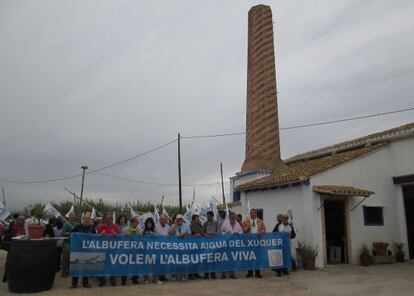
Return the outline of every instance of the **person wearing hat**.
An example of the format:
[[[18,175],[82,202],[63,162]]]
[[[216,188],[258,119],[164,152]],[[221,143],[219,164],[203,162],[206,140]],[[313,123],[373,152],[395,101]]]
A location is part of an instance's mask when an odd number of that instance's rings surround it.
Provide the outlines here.
[[[277,215],[277,223],[274,228],[272,232],[287,232],[291,240],[295,238],[296,234],[294,228],[292,224],[288,222],[289,218],[289,214],[284,213]],[[286,269],[275,269],[273,270],[277,272],[277,276],[279,277],[283,274],[287,275],[289,274],[288,269],[284,268]],[[296,264],[294,259],[292,257],[292,266],[293,270],[295,270],[295,266]]]
[[[257,213],[255,209],[251,209],[250,212],[250,216],[246,218],[243,222],[242,227],[243,232],[246,233],[252,233],[263,234],[266,232],[266,228],[264,223],[261,219],[257,217]],[[261,274],[260,270],[255,270],[255,277],[258,278],[264,278]],[[246,276],[248,278],[252,277],[253,275],[253,270],[249,270]]]
[[[183,215],[179,214],[176,216],[175,223],[171,228],[169,232],[171,234],[169,235],[177,236],[181,238],[191,235],[191,231],[189,226],[184,222],[184,218]]]

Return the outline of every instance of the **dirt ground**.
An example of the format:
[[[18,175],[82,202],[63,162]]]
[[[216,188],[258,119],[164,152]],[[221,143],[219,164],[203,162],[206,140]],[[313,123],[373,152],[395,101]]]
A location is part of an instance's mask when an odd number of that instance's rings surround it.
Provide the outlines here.
[[[410,262],[386,265],[379,265],[367,267],[339,265],[313,271],[307,271],[301,270],[279,278],[273,273],[269,271],[263,272],[264,279],[245,279],[245,272],[238,272],[236,280],[227,279],[186,281],[182,282],[168,282],[161,285],[151,284],[143,284],[141,278],[139,286],[135,286],[130,283],[124,286],[98,288],[94,280],[90,282],[94,286],[90,289],[79,288],[75,289],[69,289],[70,279],[63,279],[57,274],[53,290],[34,294],[35,295],[93,295],[120,295],[125,296],[134,295],[178,295],[182,296],[205,295],[259,295],[263,296],[274,295],[308,296],[313,295],[317,296],[332,295],[373,295],[377,296],[388,295],[414,296],[414,260]],[[0,283],[0,296],[14,295],[8,291],[7,284]],[[0,251],[0,266],[4,266],[5,252]],[[3,277],[3,268],[0,269],[0,276]]]

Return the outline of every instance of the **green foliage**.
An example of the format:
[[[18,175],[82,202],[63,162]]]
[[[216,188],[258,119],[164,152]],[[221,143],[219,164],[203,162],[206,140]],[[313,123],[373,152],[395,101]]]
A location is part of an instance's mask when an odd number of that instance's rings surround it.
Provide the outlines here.
[[[366,243],[363,243],[362,248],[360,250],[360,256],[370,256],[370,251]]]
[[[317,257],[318,253],[318,249],[317,247],[315,248],[305,243],[300,243],[299,241],[299,251],[302,258],[302,259],[315,258]]]
[[[28,205],[30,206],[25,207],[24,212],[26,217],[34,217],[37,219],[44,219],[48,216],[44,213],[44,209],[45,205],[43,203],[38,202],[38,203]]]

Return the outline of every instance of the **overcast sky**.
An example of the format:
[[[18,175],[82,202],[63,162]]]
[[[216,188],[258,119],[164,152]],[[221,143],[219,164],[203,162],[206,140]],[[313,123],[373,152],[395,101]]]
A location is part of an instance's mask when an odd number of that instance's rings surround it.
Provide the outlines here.
[[[413,86],[414,70],[414,4],[413,0],[305,1],[118,1],[12,1],[0,0],[0,178],[18,181],[42,180],[79,174],[83,164],[95,169],[129,158],[175,139],[179,131],[183,136],[238,132],[245,131],[245,116],[247,53],[247,18],[250,7],[259,3],[269,4],[273,10],[276,54],[279,114],[281,127],[390,111],[414,106]],[[240,170],[244,157],[244,136],[208,139],[182,139],[182,167],[184,184],[220,182],[219,164],[222,160],[226,180]],[[378,118],[281,132],[282,158],[414,121],[414,111]],[[122,181],[96,174],[87,174],[84,196],[120,203],[130,200],[159,201],[164,194],[166,203],[178,203],[178,186],[153,186]],[[102,172],[121,177],[159,183],[177,183],[177,147],[176,142],[158,151]],[[70,198],[64,187],[79,193],[81,177],[56,182],[40,184],[19,184],[0,182],[5,189],[8,206],[16,210],[36,201],[63,200]],[[221,186],[217,185],[195,187],[197,202],[221,196]],[[192,199],[192,186],[184,187],[184,202]]]

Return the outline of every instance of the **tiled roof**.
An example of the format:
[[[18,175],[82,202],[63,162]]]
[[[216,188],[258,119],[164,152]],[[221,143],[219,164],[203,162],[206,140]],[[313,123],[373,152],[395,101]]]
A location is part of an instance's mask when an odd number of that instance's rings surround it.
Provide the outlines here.
[[[371,142],[375,142],[386,141],[390,137],[407,134],[414,131],[414,122],[409,124],[408,124],[381,132],[358,138],[348,141],[343,142],[333,145],[314,150],[297,155],[287,159],[284,162],[288,164],[294,162],[314,157],[323,153],[327,153],[341,149],[347,149],[360,144],[362,145]]]
[[[313,191],[317,193],[329,194],[334,195],[360,196],[367,197],[368,197],[373,194],[376,193],[371,191],[357,188],[349,186],[333,185],[317,185],[313,186]]]
[[[317,174],[353,159],[367,155],[386,145],[392,140],[391,137],[398,137],[411,136],[414,132],[414,122],[399,127],[340,143],[297,155],[284,161],[288,167],[276,170],[272,175],[240,185],[235,188],[235,191],[244,191],[270,188],[279,186],[286,184],[298,182],[309,179],[313,175]]]
[[[237,202],[231,202],[227,203],[227,205],[229,209],[235,207],[240,206],[241,204],[241,202],[239,201],[235,201]],[[225,204],[221,204],[216,207],[220,210],[224,210],[225,208]]]
[[[348,161],[370,153],[387,144],[385,143],[380,143],[367,147],[364,146],[360,148],[331,155],[306,161],[295,162],[288,165],[287,169],[282,169],[269,176],[250,182],[241,185],[235,188],[236,191],[242,191],[266,188],[302,181],[310,178],[311,176],[341,164]]]

